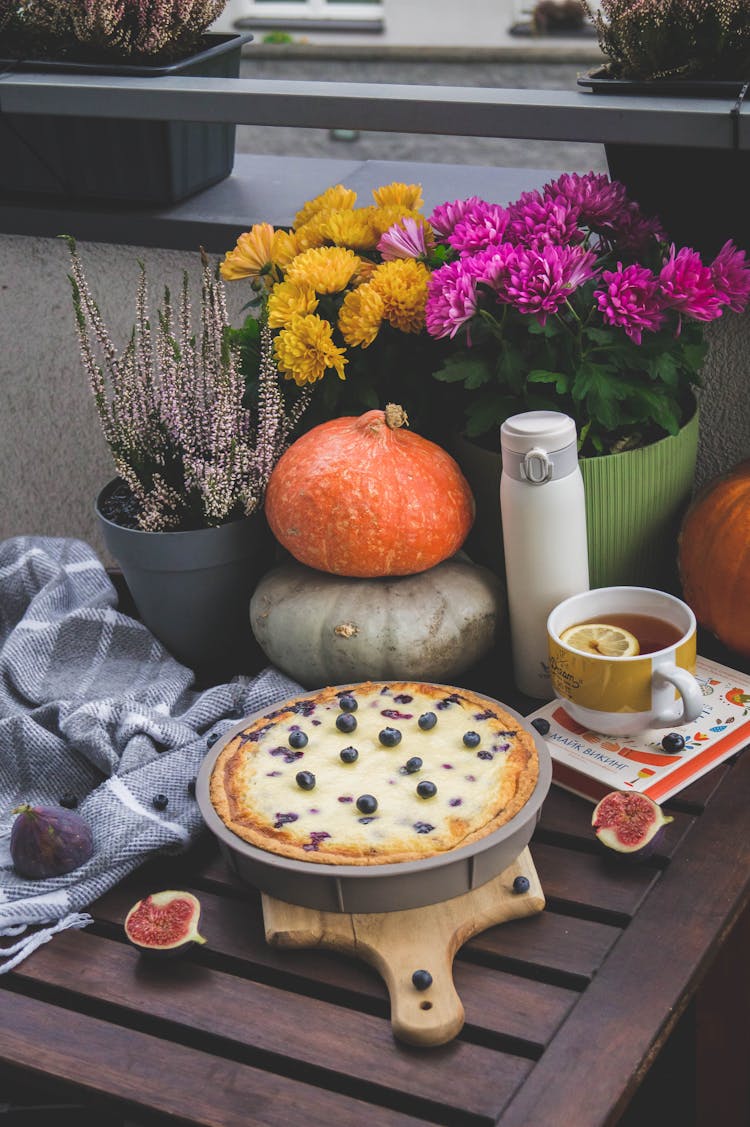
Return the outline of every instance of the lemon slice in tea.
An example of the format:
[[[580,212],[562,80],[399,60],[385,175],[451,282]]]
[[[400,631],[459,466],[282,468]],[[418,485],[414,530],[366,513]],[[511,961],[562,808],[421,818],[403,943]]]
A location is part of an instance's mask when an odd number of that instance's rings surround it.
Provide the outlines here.
[[[567,628],[560,636],[562,642],[572,648],[580,651],[585,654],[592,654],[607,657],[622,657],[635,656],[640,653],[639,643],[636,637],[621,627],[598,623],[586,623]]]

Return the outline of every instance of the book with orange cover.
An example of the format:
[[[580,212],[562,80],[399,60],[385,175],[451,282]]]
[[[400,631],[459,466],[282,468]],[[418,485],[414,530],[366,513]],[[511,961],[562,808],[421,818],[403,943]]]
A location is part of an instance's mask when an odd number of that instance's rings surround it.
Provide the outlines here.
[[[750,677],[699,656],[696,665],[696,676],[701,685],[705,704],[699,718],[691,724],[670,729],[650,729],[631,736],[612,737],[589,731],[567,714],[561,701],[555,699],[529,715],[527,719],[543,718],[551,725],[545,736],[553,761],[553,782],[594,802],[613,790],[636,790],[661,803],[750,743]],[[667,753],[662,746],[663,736],[672,730],[684,737],[684,748],[675,753]]]

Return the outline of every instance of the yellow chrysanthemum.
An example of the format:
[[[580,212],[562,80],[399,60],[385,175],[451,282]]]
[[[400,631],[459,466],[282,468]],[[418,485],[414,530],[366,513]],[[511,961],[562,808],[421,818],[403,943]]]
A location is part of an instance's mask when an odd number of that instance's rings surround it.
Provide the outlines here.
[[[272,263],[272,250],[274,238],[274,227],[268,223],[255,224],[249,231],[239,236],[234,250],[227,253],[220,267],[221,277],[226,280],[237,280],[250,277],[257,277],[268,270]]]
[[[383,300],[385,318],[396,328],[403,332],[418,333],[423,329],[425,322],[425,308],[430,274],[428,269],[421,263],[413,259],[398,259],[381,264],[375,271],[369,284],[373,287]]]
[[[360,261],[357,255],[351,250],[340,247],[321,247],[308,250],[296,257],[287,269],[287,280],[310,285],[318,293],[335,293],[345,289],[358,269]]]
[[[367,258],[360,258],[360,262],[356,272],[352,279],[352,286],[359,286],[369,281],[378,264]]]
[[[274,233],[271,250],[271,258],[274,266],[284,269],[302,249],[299,245],[295,233],[278,228]]]
[[[415,184],[406,184],[398,182],[394,182],[373,190],[373,196],[377,205],[381,207],[396,205],[412,210],[419,210],[423,204],[423,198],[421,185]]]
[[[318,300],[314,290],[308,285],[287,281],[275,285],[268,299],[268,323],[271,328],[282,328],[288,325],[294,316],[314,313],[318,305]]]
[[[379,236],[379,232],[373,225],[371,219],[371,212],[375,209],[367,208],[342,210],[328,213],[323,226],[329,241],[338,246],[348,247],[355,250],[370,250],[376,246]]]
[[[329,188],[321,194],[305,204],[296,215],[293,226],[295,230],[308,222],[316,214],[322,210],[337,210],[353,208],[357,198],[356,192],[341,185],[337,185]]]
[[[346,343],[351,346],[368,347],[376,337],[384,316],[384,301],[372,285],[363,285],[346,295],[339,314],[338,326]]]
[[[380,235],[381,235],[393,225],[407,217],[411,217],[418,221],[423,221],[424,219],[420,212],[394,204],[386,207],[374,208],[371,217],[371,221]]]
[[[302,253],[307,250],[324,246],[328,242],[327,221],[330,211],[326,209],[313,216],[309,221],[294,232],[298,248],[298,252]]]
[[[347,362],[344,350],[333,344],[331,324],[316,315],[294,316],[289,325],[278,334],[274,345],[275,357],[279,369],[288,379],[292,379],[300,387],[320,380],[329,368],[336,371],[340,379],[345,379],[344,368]]]

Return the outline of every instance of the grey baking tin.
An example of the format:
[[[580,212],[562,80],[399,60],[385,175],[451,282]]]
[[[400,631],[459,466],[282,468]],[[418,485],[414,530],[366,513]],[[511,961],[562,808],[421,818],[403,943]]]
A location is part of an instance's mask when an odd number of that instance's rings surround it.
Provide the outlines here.
[[[506,711],[534,739],[539,759],[538,781],[527,803],[508,823],[475,843],[417,861],[379,865],[329,865],[286,858],[250,845],[227,828],[214,809],[210,799],[209,781],[215,762],[228,742],[269,710],[263,709],[232,726],[207,754],[201,766],[196,785],[196,796],[203,819],[217,838],[221,851],[233,871],[241,880],[284,901],[324,911],[356,913],[386,912],[414,908],[456,897],[482,885],[506,869],[530,841],[551,783],[552,763],[545,741],[520,714],[490,697],[475,694]],[[317,696],[317,692],[297,695],[294,700]],[[459,691],[452,686],[445,686],[446,691]],[[275,704],[268,707],[277,710],[282,704]]]

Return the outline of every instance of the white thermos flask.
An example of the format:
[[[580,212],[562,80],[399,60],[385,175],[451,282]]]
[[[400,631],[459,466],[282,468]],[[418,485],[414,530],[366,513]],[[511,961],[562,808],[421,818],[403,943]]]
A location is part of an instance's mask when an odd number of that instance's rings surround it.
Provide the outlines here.
[[[530,411],[510,417],[501,427],[502,467],[500,497],[514,675],[517,688],[530,697],[548,700],[554,696],[549,677],[546,620],[552,609],[566,597],[589,589],[589,580],[584,487],[578,461],[575,422],[565,414],[548,411]]]

